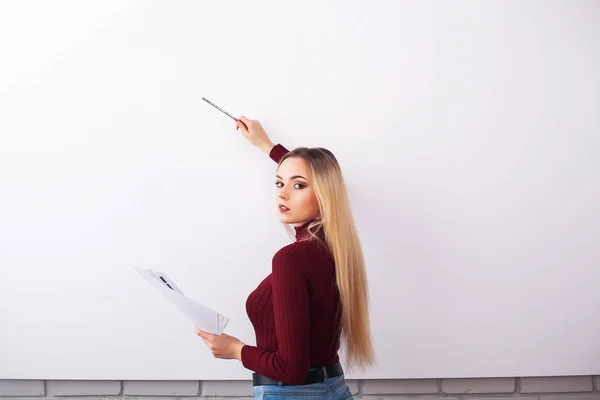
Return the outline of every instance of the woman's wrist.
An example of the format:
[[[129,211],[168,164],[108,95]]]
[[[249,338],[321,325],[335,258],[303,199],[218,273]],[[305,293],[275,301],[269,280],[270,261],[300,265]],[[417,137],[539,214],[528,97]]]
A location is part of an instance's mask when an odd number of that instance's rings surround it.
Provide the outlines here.
[[[270,141],[263,146],[263,151],[268,154],[270,154],[271,150],[276,146],[271,142]]]
[[[242,361],[242,350],[245,345],[244,343],[240,343],[237,348],[235,356],[239,361]]]

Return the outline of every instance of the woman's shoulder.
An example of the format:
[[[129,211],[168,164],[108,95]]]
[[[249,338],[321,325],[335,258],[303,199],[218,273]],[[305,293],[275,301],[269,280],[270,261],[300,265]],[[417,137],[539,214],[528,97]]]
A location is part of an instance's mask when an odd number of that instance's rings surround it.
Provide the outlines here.
[[[314,246],[306,241],[298,241],[284,246],[278,250],[275,254],[273,258],[276,259],[286,259],[290,258],[295,259],[302,259],[306,258],[308,252],[312,252]]]
[[[274,264],[295,266],[301,268],[313,266],[330,260],[330,255],[325,242],[320,239],[313,239],[311,240],[301,240],[282,247],[273,257],[273,262]]]

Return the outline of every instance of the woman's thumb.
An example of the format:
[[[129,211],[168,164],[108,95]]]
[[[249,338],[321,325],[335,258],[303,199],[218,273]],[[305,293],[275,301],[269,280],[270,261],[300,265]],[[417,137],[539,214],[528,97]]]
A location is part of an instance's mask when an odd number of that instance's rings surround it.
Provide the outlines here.
[[[236,120],[236,130],[240,129],[241,128],[243,134],[247,135],[249,133],[245,124],[242,122],[238,120],[237,122]]]

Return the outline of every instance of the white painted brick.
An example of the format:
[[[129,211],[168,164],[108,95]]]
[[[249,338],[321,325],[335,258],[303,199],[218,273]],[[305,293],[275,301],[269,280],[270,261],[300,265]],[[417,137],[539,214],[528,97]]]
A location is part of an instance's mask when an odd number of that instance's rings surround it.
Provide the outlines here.
[[[245,396],[223,397],[217,397],[210,396],[208,397],[203,397],[183,398],[178,398],[178,400],[251,400],[253,399],[252,395],[251,397]],[[152,399],[150,400],[154,400],[156,399]]]
[[[44,381],[42,380],[0,380],[0,396],[45,396]]]
[[[438,387],[435,379],[389,379],[387,380],[365,380],[363,383],[363,389],[362,393],[366,395],[369,394],[419,394],[438,393]]]
[[[67,396],[66,399],[71,400],[181,400],[181,397],[167,396]],[[64,397],[46,397],[45,399],[52,400],[56,400]],[[198,397],[194,397],[190,399],[203,400]],[[19,399],[22,400],[34,400],[29,398]],[[10,398],[10,400],[15,400],[17,399]],[[215,400],[215,398],[211,398],[211,400]],[[229,400],[233,400],[231,397]]]
[[[600,400],[600,393],[595,393],[593,394],[580,394],[558,395],[545,395],[537,398],[540,400]]]
[[[251,380],[245,381],[247,380],[232,381],[223,380],[219,381],[201,381],[201,396],[222,396],[227,397],[234,396],[238,396],[242,397],[246,396],[253,397],[253,386]]]
[[[0,395],[0,400],[30,400],[45,399],[49,399],[56,400],[56,399],[48,397],[34,396],[8,396]],[[69,397],[68,400],[72,400]]]
[[[355,380],[345,379],[345,383],[348,387],[352,394],[355,395],[359,393],[359,380]]]
[[[454,394],[463,393],[513,393],[515,390],[515,378],[454,378],[450,379],[442,379],[442,392]]]
[[[497,397],[494,395],[489,395],[494,397],[465,397],[465,399],[472,400],[538,400],[540,399],[536,396],[531,396],[525,395],[523,396],[519,395],[508,397]]]
[[[230,400],[232,400],[231,396],[244,397],[253,397],[253,390],[252,381],[231,381],[224,380],[220,381],[202,381],[200,385],[201,396],[207,397],[211,397],[211,400],[216,400],[217,396],[226,397]],[[359,387],[358,380],[345,380],[346,385],[348,386],[352,394],[355,395],[359,393]]]
[[[561,377],[529,377],[521,378],[521,393],[554,393],[577,392],[589,392],[593,390],[592,377],[590,376],[565,376]]]
[[[146,396],[197,396],[199,392],[199,381],[146,381],[135,380],[131,381],[123,381],[123,395]]]
[[[408,396],[400,395],[365,395],[356,399],[369,400],[461,400],[457,397],[447,396],[442,395],[424,396],[420,396],[416,397],[413,395],[406,395]]]
[[[191,399],[188,399],[180,398],[180,400],[251,400],[253,399],[252,395],[251,397],[245,396],[237,396],[235,397],[203,397]]]
[[[47,381],[47,391],[55,396],[69,396],[118,395],[121,391],[121,381],[111,381],[97,380],[89,381],[67,380],[55,380],[51,381]]]

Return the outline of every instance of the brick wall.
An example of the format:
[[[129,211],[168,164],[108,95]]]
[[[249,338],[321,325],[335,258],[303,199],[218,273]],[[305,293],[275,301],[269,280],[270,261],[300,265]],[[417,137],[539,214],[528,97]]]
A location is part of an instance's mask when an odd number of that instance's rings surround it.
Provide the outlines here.
[[[485,399],[506,400],[510,399],[533,400],[600,400],[600,376],[569,376],[563,377],[484,378],[464,379],[348,380],[347,383],[357,399],[386,400],[418,399],[425,400],[445,399],[450,400],[481,400]],[[180,399],[207,398],[215,400],[219,398],[235,399],[252,397],[252,388],[251,381],[118,381],[0,380],[0,400],[34,398],[67,398],[71,400],[82,398],[87,400],[104,399],[124,400],[139,399]]]

